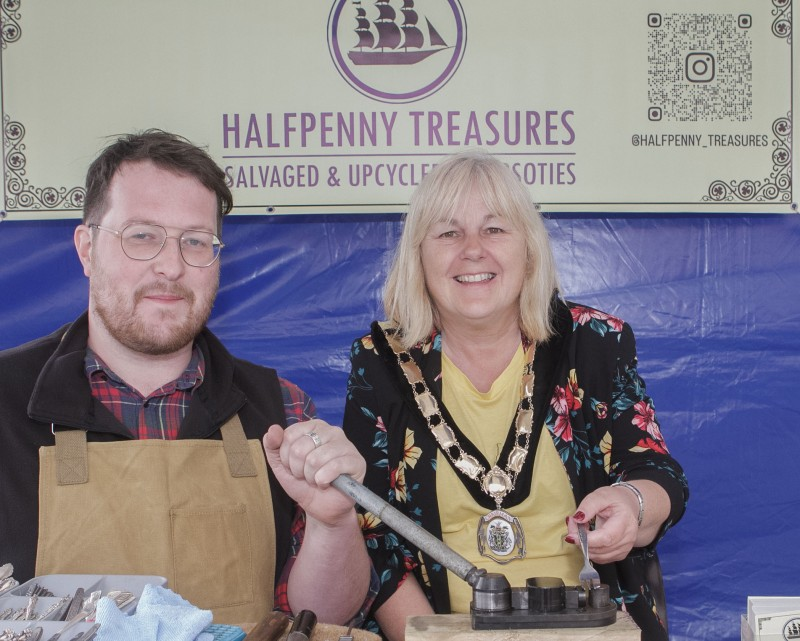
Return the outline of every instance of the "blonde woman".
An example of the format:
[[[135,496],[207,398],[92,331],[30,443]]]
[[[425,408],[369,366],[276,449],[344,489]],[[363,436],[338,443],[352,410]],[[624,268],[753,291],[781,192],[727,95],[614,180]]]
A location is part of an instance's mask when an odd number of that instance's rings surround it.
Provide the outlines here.
[[[344,429],[367,461],[365,484],[477,566],[506,575],[512,586],[522,586],[527,577],[552,575],[574,586],[583,561],[577,539],[577,523],[594,524],[588,535],[591,558],[618,605],[630,612],[647,640],[667,640],[666,619],[655,544],[683,514],[689,491],[682,469],[668,453],[637,366],[634,335],[626,322],[603,312],[561,300],[547,231],[526,189],[506,165],[486,153],[472,151],[449,157],[427,176],[413,195],[383,297],[387,321],[373,324],[369,334],[353,342]],[[407,615],[469,611],[471,588],[366,512],[361,522],[373,563],[383,583],[372,613],[387,639],[403,639]]]

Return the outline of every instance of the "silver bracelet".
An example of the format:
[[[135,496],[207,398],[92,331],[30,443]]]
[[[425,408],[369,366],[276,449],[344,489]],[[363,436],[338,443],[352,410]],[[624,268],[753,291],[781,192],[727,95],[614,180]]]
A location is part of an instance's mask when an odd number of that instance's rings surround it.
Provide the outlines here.
[[[637,521],[638,527],[642,526],[644,514],[644,501],[643,496],[640,490],[632,484],[626,481],[618,480],[613,485],[627,488],[634,493],[638,501],[639,511]]]

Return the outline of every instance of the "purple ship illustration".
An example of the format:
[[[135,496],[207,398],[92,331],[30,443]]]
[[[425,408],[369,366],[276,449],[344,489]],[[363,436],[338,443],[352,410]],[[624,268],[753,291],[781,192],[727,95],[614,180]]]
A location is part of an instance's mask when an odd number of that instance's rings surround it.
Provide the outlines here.
[[[352,0],[356,11],[356,26],[355,31],[359,39],[355,49],[348,52],[348,56],[355,65],[411,65],[449,47],[427,18],[425,18],[428,34],[428,46],[425,48],[425,38],[422,30],[417,26],[419,17],[414,8],[414,0],[403,0],[403,5],[400,9],[402,22],[398,23],[397,13],[388,0],[376,0],[374,4],[379,16],[370,22],[360,0]]]

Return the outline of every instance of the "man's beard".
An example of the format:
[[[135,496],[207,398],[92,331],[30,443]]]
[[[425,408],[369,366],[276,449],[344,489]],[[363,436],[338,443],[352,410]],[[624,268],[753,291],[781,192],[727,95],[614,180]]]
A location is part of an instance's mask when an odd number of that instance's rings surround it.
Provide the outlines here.
[[[94,301],[95,312],[109,334],[118,342],[133,351],[154,356],[171,354],[191,343],[204,327],[211,313],[218,286],[218,280],[206,300],[202,300],[196,308],[196,294],[179,284],[160,284],[141,287],[134,292],[132,308],[128,308],[129,300],[120,292],[106,283],[95,292]],[[137,310],[140,303],[147,295],[164,294],[181,296],[190,310],[187,316],[178,324],[174,313],[167,310],[162,312],[163,324],[154,324],[158,321],[144,322]]]

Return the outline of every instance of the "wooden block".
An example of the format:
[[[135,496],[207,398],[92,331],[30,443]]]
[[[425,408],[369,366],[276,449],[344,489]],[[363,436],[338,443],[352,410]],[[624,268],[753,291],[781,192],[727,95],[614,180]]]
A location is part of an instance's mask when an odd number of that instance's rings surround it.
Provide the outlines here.
[[[538,629],[526,630],[472,630],[470,622],[470,616],[466,614],[432,615],[408,617],[405,633],[405,641],[589,641],[640,641],[640,630],[627,613],[618,612],[616,622],[609,626],[586,628]]]

